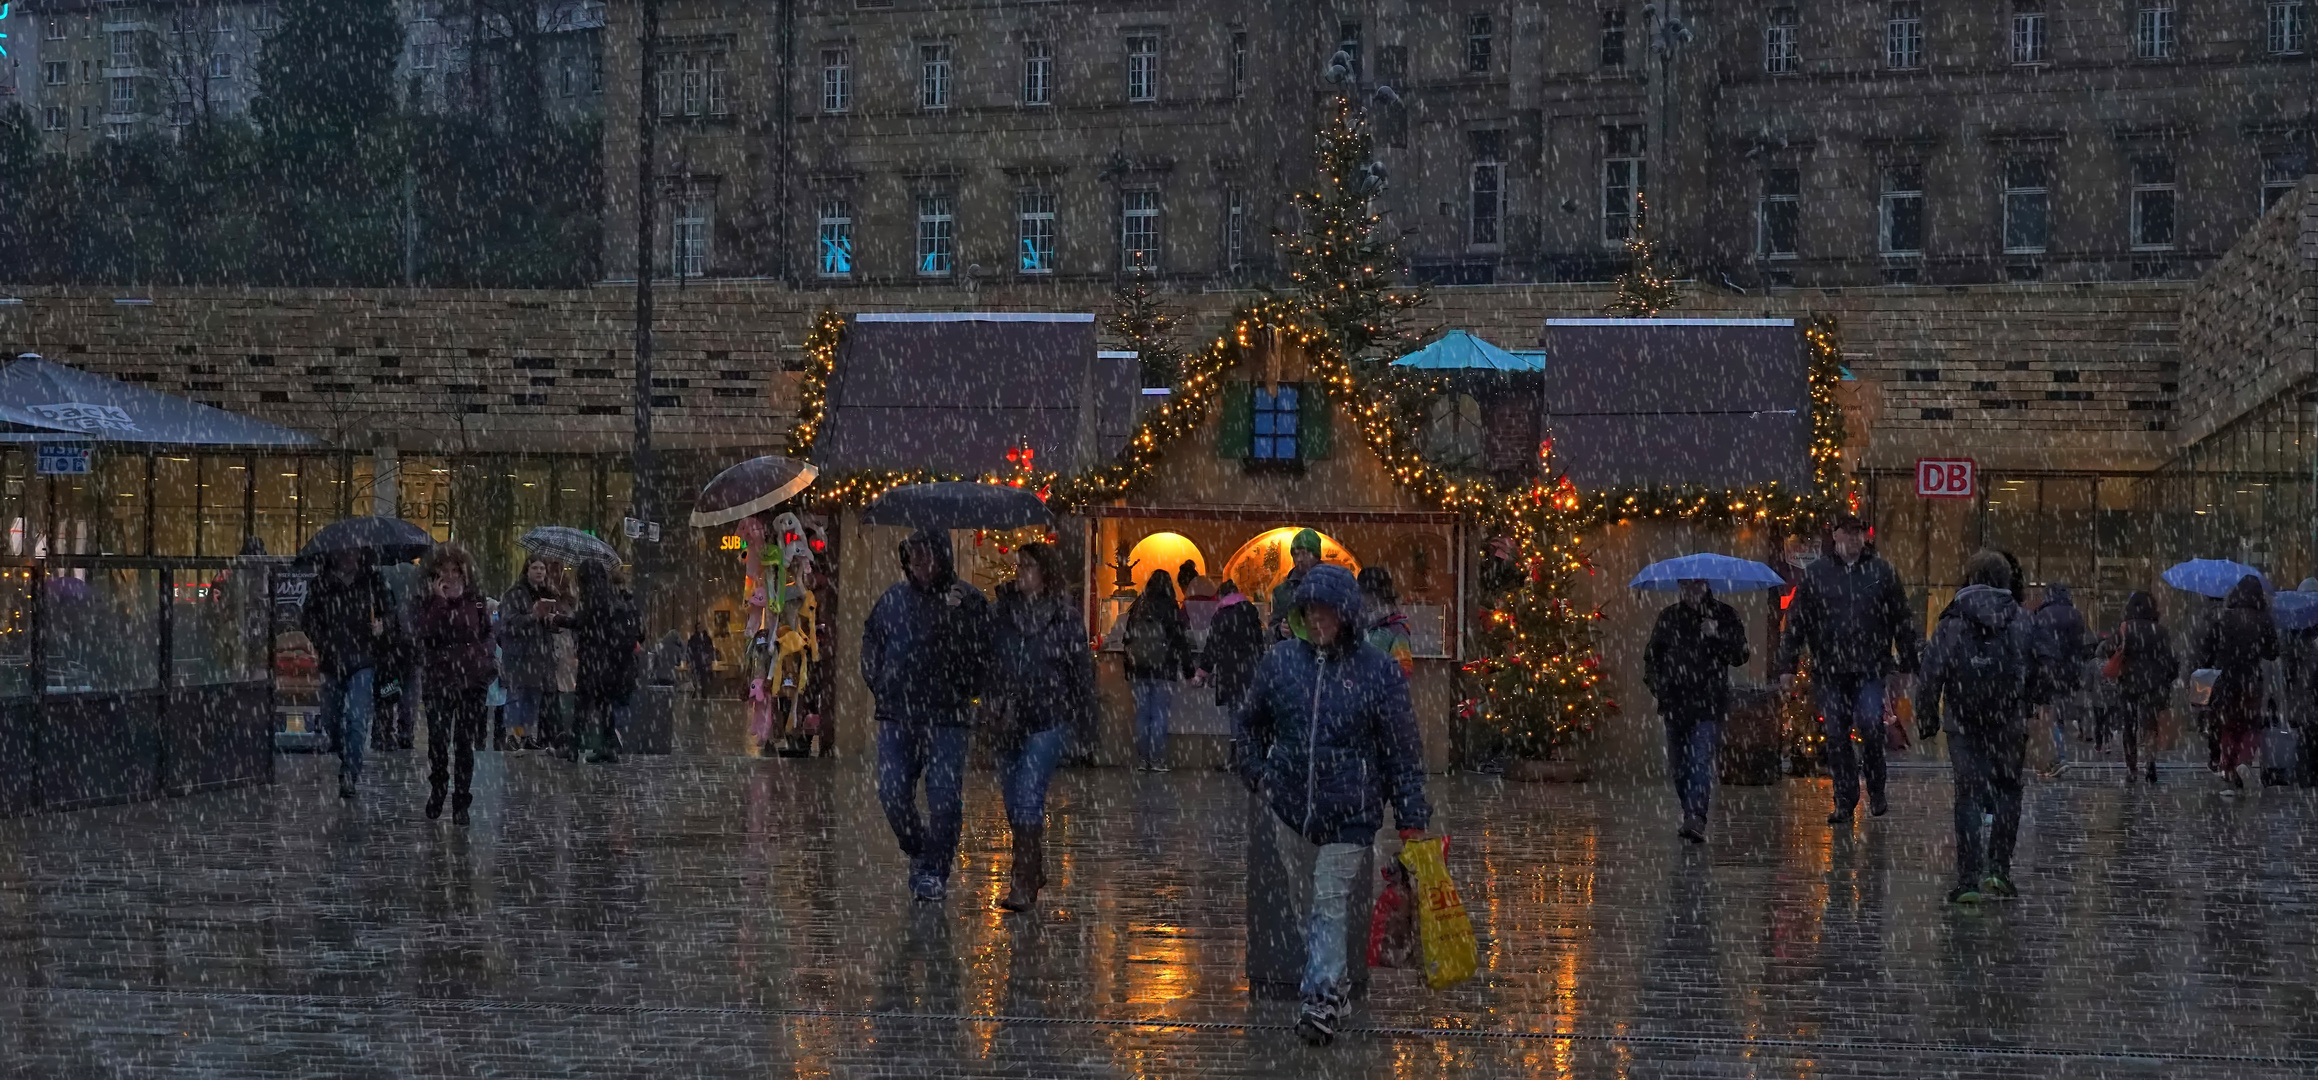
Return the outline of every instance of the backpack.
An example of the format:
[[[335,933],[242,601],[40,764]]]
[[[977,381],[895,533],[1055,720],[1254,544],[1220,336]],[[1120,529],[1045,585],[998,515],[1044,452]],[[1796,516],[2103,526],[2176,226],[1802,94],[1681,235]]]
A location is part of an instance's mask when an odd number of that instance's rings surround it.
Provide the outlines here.
[[[1129,617],[1126,636],[1126,652],[1130,664],[1140,671],[1151,673],[1169,673],[1175,662],[1169,634],[1158,616]]]
[[[2014,720],[2024,702],[2028,676],[2028,657],[2009,627],[1993,629],[1967,617],[1968,639],[1951,677],[1954,690],[1951,700],[1957,716],[1973,726],[1987,726]]]

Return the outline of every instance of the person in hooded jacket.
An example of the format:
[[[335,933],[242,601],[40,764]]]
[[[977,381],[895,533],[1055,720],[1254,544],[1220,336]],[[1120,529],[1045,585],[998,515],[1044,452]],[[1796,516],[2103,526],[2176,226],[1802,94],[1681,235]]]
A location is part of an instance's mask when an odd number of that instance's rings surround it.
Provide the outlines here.
[[[427,819],[438,818],[450,793],[454,824],[468,825],[475,751],[484,738],[484,699],[497,668],[486,596],[475,587],[473,559],[461,546],[447,543],[432,549],[424,567],[430,590],[415,612],[414,630],[421,666],[428,748],[430,793],[424,809]]]
[[[1043,850],[1046,793],[1075,716],[1094,707],[1093,657],[1086,623],[1065,584],[1068,580],[1054,547],[1037,541],[1016,549],[1016,577],[998,589],[993,621],[996,691],[1001,701],[992,741],[1013,846],[1009,889],[997,906],[1016,913],[1032,908],[1045,882]]]
[[[2092,638],[2083,615],[2075,608],[2068,588],[2060,583],[2045,584],[2041,601],[2033,614],[2036,628],[2044,635],[2049,664],[2047,678],[2054,700],[2046,708],[2055,753],[2048,777],[2058,777],[2069,764],[2069,729],[2081,713],[2087,688],[2085,667],[2092,650]]]
[[[1403,841],[1420,837],[1429,823],[1421,747],[1406,680],[1390,657],[1361,639],[1359,588],[1350,570],[1321,564],[1306,572],[1293,605],[1298,636],[1277,644],[1266,654],[1233,720],[1233,763],[1245,781],[1269,809],[1278,849],[1288,855],[1293,874],[1310,879],[1310,891],[1293,890],[1291,900],[1306,928],[1306,963],[1301,982],[1299,1033],[1311,1045],[1330,1043],[1348,1001],[1346,938],[1352,878],[1364,864],[1389,802]]]
[[[1706,580],[1679,581],[1679,600],[1663,609],[1645,648],[1643,678],[1655,698],[1666,731],[1669,768],[1683,818],[1677,834],[1694,843],[1705,843],[1713,769],[1720,728],[1729,711],[1729,669],[1746,663],[1750,655],[1743,621],[1733,607],[1713,597]]]
[[[1927,741],[1945,729],[1955,788],[1956,884],[1946,896],[1951,904],[2017,896],[2011,867],[2020,821],[2028,714],[2049,695],[2046,683],[2049,666],[2040,661],[2039,632],[2010,590],[2014,572],[2000,552],[1981,551],[1966,564],[1963,586],[1942,613],[1922,658],[1915,701],[1920,736]]]
[[[2123,653],[2116,685],[2119,723],[2128,784],[2141,776],[2140,747],[2144,739],[2152,740],[2144,778],[2151,783],[2158,782],[2155,747],[2156,719],[2179,672],[2179,663],[2161,623],[2157,600],[2147,591],[2134,591],[2124,601],[2123,620],[2115,633],[2104,640],[2100,648],[2104,658]]]
[[[1887,812],[1885,713],[1906,692],[1906,681],[1916,670],[1920,641],[1909,601],[1894,568],[1868,548],[1866,522],[1847,512],[1833,521],[1828,552],[1808,565],[1788,604],[1774,667],[1785,690],[1793,690],[1802,652],[1808,650],[1813,660],[1811,678],[1824,728],[1836,807],[1827,820],[1838,827],[1852,822],[1864,776],[1871,816]],[[1860,745],[1855,753],[1851,738],[1856,731]]]
[[[865,620],[859,660],[862,677],[875,696],[879,798],[901,851],[911,859],[910,890],[919,901],[941,902],[953,867],[962,819],[962,785],[974,704],[987,686],[991,607],[981,591],[956,577],[950,536],[944,530],[918,529],[902,542],[898,552],[905,576],[882,595]],[[918,787],[923,780],[926,809],[919,811]]]
[[[639,669],[639,648],[644,636],[640,616],[632,596],[615,581],[609,567],[594,561],[579,566],[581,605],[572,622],[578,662],[576,675],[577,719],[568,754],[574,759],[611,764],[618,760],[618,721],[633,699]]]
[[[2258,741],[2267,686],[2262,664],[2279,657],[2279,637],[2262,580],[2249,573],[2228,591],[2221,613],[2207,623],[2196,650],[2197,667],[2220,669],[2210,696],[2211,719],[2219,751],[2218,764],[2225,785],[2221,794],[2234,797],[2246,788],[2244,769],[2252,764]]]
[[[312,580],[301,610],[300,625],[316,651],[322,681],[321,724],[336,746],[340,759],[340,797],[353,798],[362,774],[376,705],[374,689],[379,664],[395,652],[390,636],[399,625],[399,611],[366,550],[332,551],[325,569]]]
[[[1237,707],[1253,679],[1256,667],[1270,642],[1266,634],[1263,619],[1252,602],[1241,592],[1233,581],[1227,579],[1220,584],[1216,610],[1197,663],[1197,678],[1213,686],[1218,707],[1227,711]]]
[[[1170,716],[1176,682],[1191,675],[1192,653],[1186,616],[1177,600],[1169,572],[1162,570],[1153,572],[1121,621],[1125,651],[1125,667],[1133,702],[1138,770],[1169,772],[1168,743]]]
[[[1361,569],[1356,578],[1360,586],[1367,626],[1363,634],[1368,642],[1393,658],[1405,676],[1412,676],[1415,666],[1408,618],[1398,605],[1397,594],[1389,571],[1380,566]]]

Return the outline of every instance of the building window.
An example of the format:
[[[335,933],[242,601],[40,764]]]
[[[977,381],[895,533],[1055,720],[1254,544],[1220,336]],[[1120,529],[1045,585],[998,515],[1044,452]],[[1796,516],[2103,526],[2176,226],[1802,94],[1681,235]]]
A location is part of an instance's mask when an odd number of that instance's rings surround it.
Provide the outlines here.
[[[821,111],[830,114],[849,112],[851,96],[849,49],[842,47],[828,47],[821,50]]]
[[[1039,106],[1052,104],[1053,47],[1051,42],[1043,40],[1031,40],[1024,44],[1022,87],[1022,100],[1025,105]]]
[[[589,52],[589,76],[588,87],[590,93],[601,93],[603,89],[603,59],[601,49]]]
[[[193,102],[186,100],[176,100],[169,103],[168,113],[169,123],[173,126],[189,126],[193,120],[194,111]]]
[[[2144,60],[2171,59],[2175,53],[2175,9],[2171,0],[2144,0],[2136,15],[2134,35],[2136,58]]]
[[[208,78],[219,80],[230,80],[233,76],[233,58],[230,53],[219,52],[211,54],[208,67]]]
[[[1139,33],[1126,36],[1126,97],[1130,102],[1153,102],[1158,100],[1157,84],[1160,40],[1157,34]]]
[[[1228,62],[1231,93],[1234,98],[1243,97],[1246,91],[1246,68],[1248,52],[1248,34],[1244,31],[1235,31],[1231,33]]]
[[[925,195],[918,200],[916,260],[917,274],[929,277],[949,277],[953,271],[954,243],[952,198],[947,195]]]
[[[131,130],[131,124],[124,122],[111,122],[106,125],[105,135],[108,139],[121,140],[129,137]]]
[[[2014,0],[2011,23],[2011,58],[2013,64],[2040,64],[2048,61],[2046,23],[2042,0]]]
[[[2046,250],[2050,221],[2049,161],[2039,158],[2007,159],[2003,164],[2003,248],[2006,254],[2038,254]]]
[[[66,39],[68,28],[68,21],[66,17],[51,15],[44,21],[45,39],[55,41]]]
[[[2171,157],[2159,155],[2136,158],[2132,163],[2131,222],[2131,244],[2134,250],[2170,250],[2175,244],[2175,212],[2177,192],[2174,163]]]
[[[1599,61],[1603,68],[1622,68],[1626,63],[1626,41],[1627,13],[1622,9],[1611,9],[1600,12],[1600,38]]]
[[[253,28],[260,31],[270,31],[276,28],[277,20],[277,7],[275,3],[268,2],[257,5],[254,15]]]
[[[1913,164],[1887,166],[1883,171],[1879,211],[1879,250],[1885,256],[1916,256],[1922,254],[1924,238],[1924,195],[1922,166]]]
[[[1338,50],[1347,56],[1351,82],[1356,83],[1360,81],[1362,72],[1362,28],[1360,23],[1347,21],[1339,23],[1339,33]]]
[[[51,61],[43,63],[43,80],[46,85],[55,86],[67,85],[69,81],[69,63],[65,61]]]
[[[1466,43],[1466,70],[1470,73],[1486,73],[1491,70],[1493,49],[1493,21],[1490,15],[1476,14],[1468,17]]]
[[[1379,46],[1375,70],[1377,82],[1386,86],[1397,87],[1406,84],[1408,68],[1408,48],[1404,45]]]
[[[43,119],[43,126],[46,131],[65,131],[68,123],[68,113],[65,106],[49,105],[44,108]]]
[[[727,78],[726,59],[724,53],[714,53],[705,59],[706,69],[707,113],[711,116],[724,116],[728,114]]]
[[[217,35],[231,35],[234,29],[231,9],[221,5],[213,9],[213,29]]]
[[[110,32],[110,60],[113,67],[134,67],[136,54],[135,31],[119,30]]]
[[[921,73],[920,84],[920,104],[923,109],[946,109],[951,101],[951,46],[946,43],[921,44],[918,49]]]
[[[414,43],[412,65],[414,70],[431,71],[436,67],[438,47],[435,43]]]
[[[1765,171],[1763,194],[1758,223],[1759,236],[1758,251],[1766,260],[1790,260],[1796,257],[1800,218],[1799,189],[1799,170],[1792,168],[1772,168]]]
[[[134,79],[127,77],[115,77],[110,80],[110,90],[109,99],[112,111],[117,113],[133,109],[136,100]]]
[[[1470,152],[1472,159],[1469,177],[1469,244],[1476,246],[1496,246],[1502,244],[1503,188],[1503,133],[1500,129],[1469,132]]]
[[[577,93],[579,82],[576,57],[564,56],[558,59],[559,91],[561,97],[572,97]]]
[[[1605,243],[1622,244],[1632,236],[1641,203],[1646,176],[1643,129],[1638,126],[1604,128],[1604,157],[1602,175],[1602,236]]]
[[[1240,269],[1245,265],[1244,244],[1248,217],[1246,195],[1243,189],[1232,188],[1227,190],[1225,198],[1224,233],[1225,262],[1227,269]]]
[[[1895,0],[1888,9],[1886,39],[1887,67],[1896,70],[1913,70],[1923,65],[1923,37],[1922,8],[1920,0]]]
[[[1142,188],[1122,191],[1121,238],[1122,270],[1157,270],[1159,266],[1159,193],[1156,189]]]
[[[2273,55],[2291,55],[2303,53],[2305,46],[2305,0],[2275,0],[2267,5],[2266,32],[2267,52]]]
[[[1049,274],[1054,271],[1057,195],[1050,190],[1030,189],[1020,193],[1018,217],[1019,269],[1023,274]]]
[[[853,220],[849,201],[833,198],[822,201],[819,208],[818,233],[819,254],[818,271],[822,278],[839,278],[850,276],[854,267]]]
[[[2305,152],[2297,150],[2264,155],[2262,162],[2262,183],[2260,193],[2260,208],[2265,213],[2294,190],[2307,171],[2308,156]]]
[[[1800,70],[1799,44],[1798,40],[1799,22],[1798,8],[1790,6],[1770,8],[1764,32],[1764,71],[1771,74],[1793,74]]]
[[[706,100],[706,71],[703,57],[696,55],[686,55],[680,58],[680,108],[683,116],[702,116]]]
[[[710,200],[702,193],[694,193],[679,202],[672,217],[671,272],[678,277],[700,277],[705,273],[709,227]]]
[[[1295,384],[1281,384],[1273,389],[1259,383],[1252,387],[1252,423],[1250,458],[1264,461],[1290,461],[1299,459],[1298,446],[1301,388]]]

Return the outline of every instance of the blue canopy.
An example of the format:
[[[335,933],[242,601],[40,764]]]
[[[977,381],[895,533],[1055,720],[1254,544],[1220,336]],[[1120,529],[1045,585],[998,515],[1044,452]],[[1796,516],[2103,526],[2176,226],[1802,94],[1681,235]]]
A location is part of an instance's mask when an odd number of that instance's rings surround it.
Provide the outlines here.
[[[65,441],[121,442],[186,446],[303,446],[315,441],[295,430],[52,362],[28,352],[0,369],[0,442]]]
[[[1511,373],[1535,373],[1544,370],[1544,353],[1535,349],[1517,353],[1501,348],[1463,330],[1450,330],[1439,339],[1392,362],[1392,366],[1428,370],[1472,370]]]
[[[2177,564],[2163,572],[2161,579],[2174,588],[2215,598],[2223,597],[2246,576],[2255,576],[2268,588],[2268,579],[2256,568],[2229,560],[2207,559],[2194,559]]]
[[[1738,592],[1782,587],[1787,583],[1777,571],[1759,562],[1711,553],[1698,553],[1661,561],[1645,567],[1630,583],[1630,588],[1654,591],[1677,591],[1680,580],[1703,579],[1712,591],[1720,593]]]

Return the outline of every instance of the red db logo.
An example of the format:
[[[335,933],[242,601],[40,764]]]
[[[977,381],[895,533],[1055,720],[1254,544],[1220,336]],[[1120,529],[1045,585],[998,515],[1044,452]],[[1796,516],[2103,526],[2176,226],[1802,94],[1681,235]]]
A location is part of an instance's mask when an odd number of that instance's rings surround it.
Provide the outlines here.
[[[1970,498],[1976,496],[1976,463],[1970,459],[1919,459],[1916,465],[1916,495],[1928,498]]]

